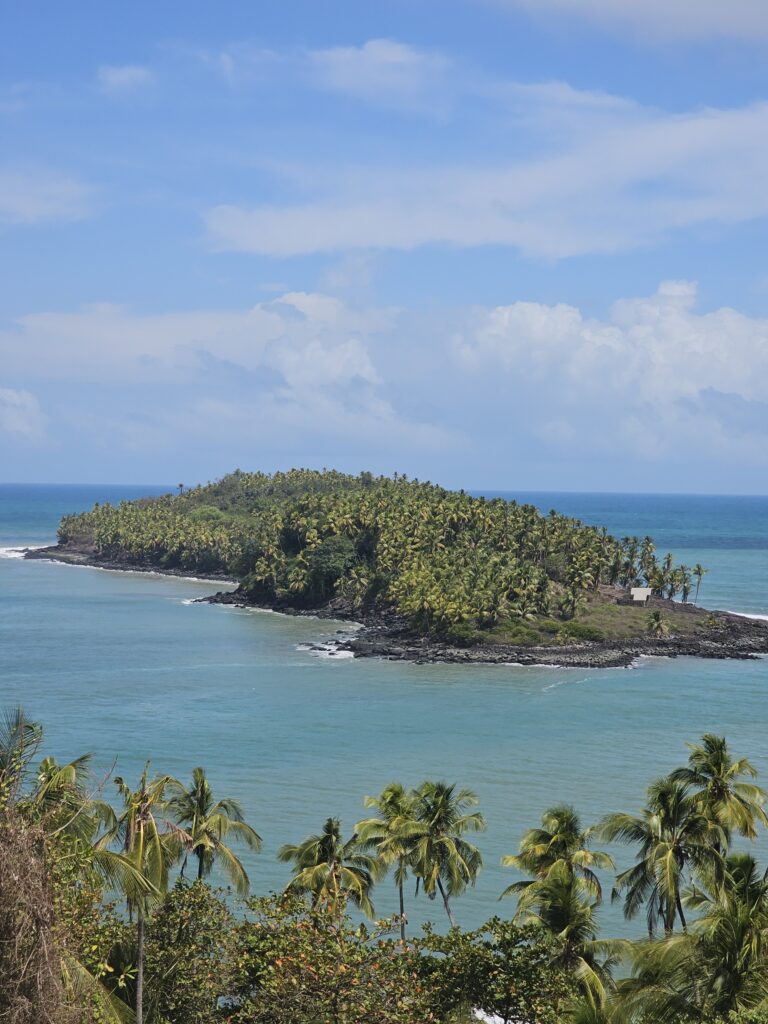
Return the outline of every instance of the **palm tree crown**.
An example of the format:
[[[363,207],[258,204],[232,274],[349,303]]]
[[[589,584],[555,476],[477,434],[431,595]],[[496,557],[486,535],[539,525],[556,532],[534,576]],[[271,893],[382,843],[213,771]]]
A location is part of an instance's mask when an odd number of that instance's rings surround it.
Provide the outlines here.
[[[456,923],[451,910],[449,897],[461,894],[468,884],[474,884],[483,864],[479,849],[463,837],[468,832],[478,832],[485,829],[483,814],[469,810],[480,802],[475,793],[468,789],[456,790],[456,786],[441,782],[426,781],[416,790],[416,818],[424,828],[415,845],[413,855],[414,866],[428,896],[434,898],[437,890],[441,894],[451,927]]]
[[[278,850],[278,860],[294,864],[294,876],[286,891],[311,893],[313,906],[324,902],[334,914],[341,915],[345,901],[349,900],[371,918],[374,914],[370,893],[381,872],[381,866],[377,859],[360,850],[356,836],[345,842],[342,837],[339,819],[328,817],[320,834],[311,835],[298,845],[286,844]]]
[[[763,808],[766,798],[766,792],[755,784],[743,781],[744,777],[755,778],[758,772],[746,758],[734,760],[730,753],[725,738],[710,734],[704,734],[699,744],[689,744],[690,752],[687,766],[675,769],[669,777],[691,787],[700,801],[704,812],[721,825],[728,838],[733,830],[753,840],[757,834],[756,823],[768,825],[768,816]]]
[[[416,795],[408,791],[399,783],[390,783],[378,797],[366,797],[364,802],[367,807],[375,808],[379,813],[379,817],[372,817],[358,822],[355,829],[361,848],[374,850],[385,868],[394,866],[394,880],[398,888],[400,908],[400,923],[401,941],[405,939],[404,885],[408,876],[408,870],[412,863],[417,840],[424,834],[424,825],[416,819]]]
[[[188,837],[184,842],[185,855],[182,867],[182,876],[190,853],[197,859],[197,878],[202,879],[209,875],[217,859],[240,896],[246,895],[249,888],[249,878],[240,860],[232,851],[226,841],[230,838],[242,841],[251,851],[258,852],[261,847],[261,838],[252,827],[245,822],[239,802],[231,798],[215,799],[204,769],[196,766],[193,770],[191,787],[187,788],[173,779],[169,784],[168,809],[173,815],[177,823],[183,827]]]
[[[523,894],[537,883],[563,868],[568,878],[579,877],[583,882],[586,890],[599,902],[603,896],[596,869],[615,869],[613,858],[605,852],[589,849],[590,830],[583,830],[579,816],[572,806],[561,804],[546,810],[542,816],[540,828],[533,828],[526,833],[521,841],[519,854],[502,856],[502,864],[536,877],[532,879],[514,883],[501,894],[505,896],[514,893]],[[526,902],[521,894],[521,902]]]
[[[687,786],[667,776],[651,784],[647,792],[647,804],[638,815],[622,813],[608,815],[600,824],[598,832],[603,840],[638,844],[636,865],[618,875],[614,898],[625,892],[624,913],[631,919],[645,902],[649,935],[653,933],[660,921],[667,935],[671,933],[677,917],[685,929],[686,923],[681,900],[681,892],[687,870],[692,869],[716,878],[722,874],[722,859],[718,851],[727,844],[722,827],[704,814],[697,796],[690,794]]]

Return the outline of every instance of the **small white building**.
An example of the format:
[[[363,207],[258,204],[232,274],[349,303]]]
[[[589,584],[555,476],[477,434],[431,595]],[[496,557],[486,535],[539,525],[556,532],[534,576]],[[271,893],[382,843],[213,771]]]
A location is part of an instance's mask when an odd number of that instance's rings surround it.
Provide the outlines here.
[[[630,594],[631,598],[634,603],[646,603],[652,595],[652,588],[648,587],[632,587],[630,590]]]

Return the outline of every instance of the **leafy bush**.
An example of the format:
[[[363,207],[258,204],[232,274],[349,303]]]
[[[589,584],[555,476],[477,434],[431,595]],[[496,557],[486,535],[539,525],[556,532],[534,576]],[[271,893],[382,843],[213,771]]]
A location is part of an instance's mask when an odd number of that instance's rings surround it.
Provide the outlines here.
[[[569,621],[562,624],[559,629],[557,635],[557,639],[564,642],[576,640],[577,641],[600,641],[605,639],[605,635],[600,629],[585,624],[572,621]]]
[[[574,977],[564,969],[553,965],[553,947],[541,930],[531,925],[520,927],[494,917],[477,931],[464,932],[454,929],[446,936],[438,935],[426,928],[426,937],[418,944],[427,955],[422,955],[421,970],[429,988],[433,1011],[441,1021],[453,1014],[468,1014],[473,1008],[509,1021],[519,1020],[534,1024],[561,1024],[560,1008],[576,993]]]
[[[310,908],[302,898],[282,896],[251,900],[248,905],[256,920],[239,927],[239,972],[230,1002],[231,1024],[323,1024],[340,1021],[355,1024],[436,1024],[437,1019],[430,1010],[428,990],[420,974],[420,957],[413,949],[383,938],[390,930],[385,926],[371,934],[364,926],[354,927],[346,916],[340,920],[321,906]]]
[[[541,643],[543,639],[542,635],[538,629],[520,622],[515,622],[505,626],[504,633],[504,640],[509,643],[513,644],[528,645],[536,645]]]
[[[322,600],[332,595],[337,582],[357,561],[357,554],[354,543],[346,536],[331,536],[319,544],[309,556],[309,575],[311,592],[316,600]]]
[[[444,639],[449,643],[458,647],[467,648],[474,646],[483,641],[487,637],[484,633],[478,630],[468,623],[458,623],[449,627],[444,634]]]

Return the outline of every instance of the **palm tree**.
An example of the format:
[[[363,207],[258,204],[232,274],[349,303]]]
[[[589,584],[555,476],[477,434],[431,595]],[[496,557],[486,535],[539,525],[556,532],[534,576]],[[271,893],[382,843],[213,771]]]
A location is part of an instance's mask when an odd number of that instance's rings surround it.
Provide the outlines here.
[[[668,621],[658,609],[649,614],[647,621],[647,631],[657,639],[660,639],[669,636],[670,632],[670,627]]]
[[[355,828],[361,848],[370,848],[375,850],[383,865],[395,867],[395,883],[398,888],[399,900],[401,941],[405,942],[406,918],[404,904],[404,888],[417,840],[424,832],[424,827],[415,817],[416,795],[407,792],[400,783],[390,783],[378,797],[365,797],[364,805],[376,809],[380,817],[372,817],[358,822]]]
[[[381,866],[377,859],[361,851],[355,835],[345,842],[342,837],[339,819],[328,817],[320,834],[309,836],[298,845],[284,844],[278,852],[278,860],[294,864],[294,876],[285,891],[311,893],[313,907],[324,903],[334,916],[341,917],[345,903],[348,899],[370,918],[375,914],[369,894],[381,873]]]
[[[724,848],[726,840],[722,827],[704,814],[698,797],[689,793],[687,786],[670,778],[661,778],[648,787],[647,804],[638,815],[615,813],[605,817],[596,830],[603,840],[637,844],[639,848],[635,865],[617,876],[614,899],[624,892],[624,914],[630,920],[645,902],[649,936],[653,934],[660,921],[666,934],[671,934],[678,917],[684,930],[686,925],[681,896],[686,874],[692,870],[711,878],[722,876],[722,859],[718,850]]]
[[[692,788],[705,813],[722,827],[728,844],[732,831],[736,830],[743,836],[753,839],[757,836],[757,822],[768,826],[768,816],[763,808],[767,795],[761,787],[743,780],[745,776],[753,779],[759,773],[745,757],[735,761],[731,755],[725,738],[710,734],[703,734],[700,744],[688,744],[690,752],[687,766],[675,769],[669,777]]]
[[[703,577],[708,571],[700,563],[696,563],[692,569],[693,576],[696,578],[696,587],[694,599],[694,604],[697,603],[700,585]]]
[[[137,916],[136,1024],[143,1024],[144,953],[145,939],[145,921],[152,903],[167,890],[169,866],[178,855],[182,842],[187,841],[187,836],[175,827],[169,828],[160,816],[166,809],[165,791],[172,781],[170,776],[158,776],[150,782],[148,762],[135,790],[131,790],[122,778],[116,778],[115,782],[125,807],[113,826],[104,833],[97,846],[106,849],[115,839],[119,842],[125,857],[145,880],[149,890],[129,884],[125,892],[130,917]]]
[[[636,945],[632,953],[633,963],[632,977],[618,982],[618,1005],[630,1020],[651,1020],[660,1024],[677,1024],[682,1020],[728,1020],[730,1011],[757,1008],[765,1012],[768,1008],[768,946],[765,939],[768,926],[768,874],[759,872],[753,857],[746,852],[728,856],[723,876],[707,890],[693,889],[686,896],[684,902],[702,915],[692,924],[689,933]]]
[[[13,801],[19,794],[24,784],[31,760],[36,755],[43,738],[42,727],[37,723],[29,720],[21,706],[4,712],[0,728],[0,808]]]
[[[587,994],[602,1004],[605,999],[617,951],[624,947],[621,942],[597,939],[598,929],[594,914],[598,903],[586,881],[570,873],[563,860],[529,891],[536,894],[529,899],[521,920],[522,924],[536,923],[555,939],[555,951],[552,962],[573,972]]]
[[[249,888],[249,878],[240,860],[232,851],[226,841],[229,837],[242,841],[252,852],[259,852],[262,840],[254,829],[244,821],[242,809],[238,801],[231,798],[215,800],[204,769],[196,766],[193,770],[191,785],[189,789],[173,779],[167,788],[171,795],[168,801],[168,810],[190,838],[184,843],[185,853],[181,871],[182,878],[190,854],[197,858],[197,879],[201,880],[209,875],[217,858],[239,895],[245,897]]]
[[[425,781],[416,792],[416,818],[424,828],[415,845],[413,856],[414,869],[422,883],[426,894],[432,899],[440,892],[451,927],[457,925],[450,906],[450,897],[460,895],[468,884],[474,884],[483,864],[479,849],[462,837],[468,832],[484,831],[485,823],[481,813],[468,810],[479,802],[475,793],[467,789],[457,791],[455,786],[442,782]]]
[[[572,806],[561,804],[546,810],[542,816],[540,828],[533,828],[526,833],[521,841],[519,854],[503,856],[501,861],[502,865],[514,868],[521,872],[533,875],[533,879],[516,882],[505,889],[500,898],[514,893],[523,894],[555,872],[563,868],[570,879],[579,877],[592,897],[599,903],[602,897],[601,885],[594,869],[614,870],[615,864],[612,857],[604,851],[589,850],[590,830],[582,829],[580,818]],[[526,902],[521,894],[521,904]]]

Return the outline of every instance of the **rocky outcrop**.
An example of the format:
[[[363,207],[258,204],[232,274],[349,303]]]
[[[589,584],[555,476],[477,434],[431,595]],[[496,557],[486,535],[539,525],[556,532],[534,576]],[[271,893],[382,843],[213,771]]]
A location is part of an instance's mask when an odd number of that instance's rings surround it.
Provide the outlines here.
[[[630,666],[639,657],[670,657],[689,656],[713,659],[745,660],[768,654],[768,622],[724,612],[705,613],[703,609],[694,609],[700,619],[696,633],[658,638],[644,635],[623,640],[609,640],[532,646],[497,643],[482,643],[467,647],[454,646],[439,639],[416,635],[403,618],[383,610],[363,614],[341,598],[335,598],[318,607],[297,607],[286,601],[264,603],[251,600],[239,587],[199,599],[204,602],[247,607],[260,607],[285,614],[361,622],[363,628],[336,642],[337,650],[349,652],[358,657],[376,657],[421,663],[551,665],[567,667],[613,668]],[[224,582],[225,576],[103,559],[90,546],[71,546],[30,549],[24,557],[57,560],[65,563],[125,571],[151,572]],[[656,601],[654,605],[667,605],[666,601]]]

